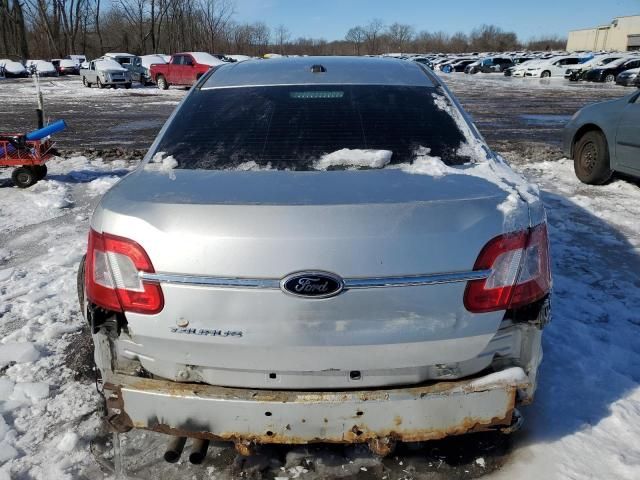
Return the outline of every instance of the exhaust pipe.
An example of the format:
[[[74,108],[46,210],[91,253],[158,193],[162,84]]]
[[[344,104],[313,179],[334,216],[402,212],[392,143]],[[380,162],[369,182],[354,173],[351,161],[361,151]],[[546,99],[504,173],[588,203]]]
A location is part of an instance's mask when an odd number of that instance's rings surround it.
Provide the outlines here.
[[[164,460],[169,463],[174,463],[178,462],[180,458],[184,448],[186,441],[186,437],[176,437],[172,437],[167,446],[167,448],[164,454]]]
[[[209,440],[195,439],[193,442],[189,459],[190,463],[195,464],[201,464],[204,460],[206,456],[209,445]]]

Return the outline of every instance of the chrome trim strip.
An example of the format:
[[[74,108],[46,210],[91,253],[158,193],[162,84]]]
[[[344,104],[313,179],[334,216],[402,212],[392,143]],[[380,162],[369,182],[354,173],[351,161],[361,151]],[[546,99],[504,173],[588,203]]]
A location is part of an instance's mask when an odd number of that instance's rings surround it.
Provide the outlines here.
[[[345,289],[355,289],[378,288],[395,287],[418,286],[464,282],[468,281],[485,279],[491,274],[491,270],[482,270],[480,271],[457,272],[437,274],[433,274],[409,276],[358,278],[344,279]]]
[[[353,289],[385,288],[394,287],[421,286],[462,282],[485,279],[491,274],[491,270],[481,270],[477,271],[456,272],[436,274],[361,278],[344,278],[344,290]],[[219,277],[162,273],[154,273],[140,272],[141,279],[152,282],[228,288],[239,288],[279,290],[282,279],[265,278]]]

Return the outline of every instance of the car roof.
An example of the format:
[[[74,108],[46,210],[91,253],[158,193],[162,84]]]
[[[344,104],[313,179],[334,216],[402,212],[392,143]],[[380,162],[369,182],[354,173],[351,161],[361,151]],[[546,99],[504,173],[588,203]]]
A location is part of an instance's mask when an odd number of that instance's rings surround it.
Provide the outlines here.
[[[263,60],[258,59],[226,64],[220,67],[205,82],[201,89],[255,86],[294,85],[307,84],[356,84],[433,87],[439,82],[418,63],[396,59],[369,57],[311,56],[313,57],[278,58]],[[324,71],[320,73],[311,72],[314,66]]]

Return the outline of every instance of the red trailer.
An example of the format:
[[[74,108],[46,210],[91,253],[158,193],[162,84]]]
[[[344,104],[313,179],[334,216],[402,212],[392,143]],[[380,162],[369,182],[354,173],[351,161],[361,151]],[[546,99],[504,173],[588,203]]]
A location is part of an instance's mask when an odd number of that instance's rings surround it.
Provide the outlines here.
[[[0,133],[0,167],[15,167],[12,176],[13,183],[21,188],[27,188],[46,176],[47,172],[46,162],[53,158],[54,154],[54,142],[49,138],[41,140],[26,140],[26,134],[6,134]]]

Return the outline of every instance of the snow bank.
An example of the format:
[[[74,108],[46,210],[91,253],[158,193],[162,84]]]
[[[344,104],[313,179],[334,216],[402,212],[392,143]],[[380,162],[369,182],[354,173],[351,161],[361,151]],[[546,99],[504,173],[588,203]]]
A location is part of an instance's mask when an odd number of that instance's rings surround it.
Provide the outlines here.
[[[57,445],[57,449],[63,452],[69,452],[73,450],[76,446],[78,442],[79,438],[77,434],[71,431],[67,431]]]
[[[8,365],[12,362],[21,363],[34,362],[40,358],[40,354],[33,344],[24,342],[25,343],[10,343],[0,344],[0,368]]]
[[[390,163],[392,155],[392,151],[386,150],[358,149],[349,149],[345,148],[340,150],[323,155],[320,159],[315,162],[313,166],[317,170],[326,170],[332,166],[355,167],[382,168]]]
[[[57,158],[49,164],[49,177],[26,191],[8,186],[0,189],[0,339],[0,479],[23,478],[44,479],[103,478],[84,445],[83,439],[92,437],[99,426],[97,412],[99,400],[92,382],[76,382],[68,365],[67,350],[72,338],[69,333],[76,332],[86,324],[79,311],[76,289],[76,273],[81,256],[86,248],[88,221],[97,201],[107,188],[132,169],[132,165],[123,161],[110,162],[78,156],[70,158]],[[11,171],[0,169],[0,179],[7,181]]]

